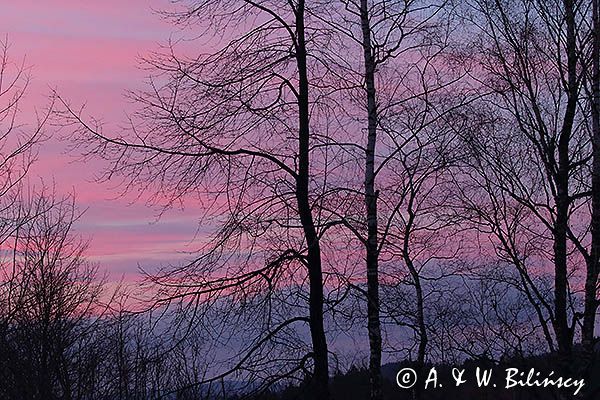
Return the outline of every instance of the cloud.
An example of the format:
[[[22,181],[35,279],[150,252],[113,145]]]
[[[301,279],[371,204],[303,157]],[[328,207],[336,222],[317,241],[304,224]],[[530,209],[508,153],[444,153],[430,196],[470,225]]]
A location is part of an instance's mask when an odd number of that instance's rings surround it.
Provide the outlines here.
[[[146,73],[139,68],[139,58],[158,48],[158,44],[167,40],[173,28],[154,13],[152,9],[163,9],[169,6],[169,1],[117,0],[88,1],[76,0],[22,0],[3,4],[0,22],[11,43],[10,55],[17,62],[25,55],[27,65],[32,66],[32,82],[22,107],[21,122],[31,125],[35,124],[34,109],[42,109],[48,102],[50,88],[55,88],[74,104],[87,103],[87,113],[101,119],[112,129],[123,123],[125,114],[133,108],[123,95],[124,91],[138,88]],[[113,186],[92,182],[97,171],[105,166],[99,161],[79,163],[66,153],[66,143],[53,139],[41,148],[38,161],[33,170],[34,174],[41,176],[46,184],[54,184],[59,195],[75,191],[80,209],[88,209],[77,225],[78,232],[92,239],[89,253],[91,260],[96,261],[113,273],[134,273],[139,263],[146,266],[175,262],[182,259],[180,251],[190,249],[190,241],[196,232],[197,222],[189,208],[184,219],[181,212],[173,211],[155,224],[148,224],[156,219],[156,211],[145,207],[143,203],[130,206],[134,196],[113,200],[117,194]]]

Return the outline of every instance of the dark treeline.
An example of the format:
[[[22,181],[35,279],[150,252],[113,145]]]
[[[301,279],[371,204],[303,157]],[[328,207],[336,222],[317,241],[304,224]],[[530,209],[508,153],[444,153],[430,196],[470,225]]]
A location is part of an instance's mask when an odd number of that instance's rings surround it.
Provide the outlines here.
[[[498,362],[489,359],[467,360],[462,363],[449,365],[439,364],[425,364],[424,368],[428,371],[434,367],[438,375],[435,386],[430,381],[428,389],[422,392],[422,398],[429,400],[442,400],[450,398],[509,400],[515,399],[526,400],[559,398],[557,394],[549,392],[547,388],[539,387],[514,387],[506,390],[504,368],[519,368],[527,372],[532,367],[546,376],[553,370],[552,365],[556,365],[557,359],[552,356],[545,355],[532,357],[525,359],[505,359]],[[367,367],[353,367],[344,373],[333,376],[330,382],[331,392],[337,398],[356,400],[368,398],[370,392],[369,381],[369,372]],[[412,400],[415,396],[408,390],[403,390],[398,387],[395,381],[397,372],[406,367],[416,367],[415,363],[403,362],[382,365],[383,374],[382,389],[384,398],[403,400]],[[255,397],[257,399],[271,400],[308,399],[312,398],[306,385],[298,385]],[[491,382],[496,382],[496,387],[491,384],[480,388],[474,378],[478,367],[485,371],[493,370]],[[452,369],[457,367],[464,371],[462,377],[472,379],[457,387],[452,377]],[[597,381],[590,381],[591,390],[598,391],[599,386]],[[596,363],[592,375],[600,372]]]
[[[403,391],[394,384],[387,361],[412,365],[421,378],[432,364],[445,368],[465,362],[487,365],[550,365],[559,374],[593,380],[598,377],[596,325],[600,247],[600,23],[597,0],[449,0],[431,1],[179,0],[160,13],[187,39],[184,46],[174,40],[142,61],[149,74],[144,90],[128,93],[137,108],[126,128],[113,132],[57,91],[35,127],[20,125],[19,101],[28,85],[26,70],[10,61],[4,45],[1,86],[0,184],[2,264],[0,330],[0,399],[140,399],[303,398],[320,400],[350,398],[515,398],[572,398],[567,390],[509,392],[491,391],[424,391],[422,383]],[[212,234],[194,239],[196,250],[186,263],[145,267],[136,292],[109,289],[97,266],[85,260],[86,243],[71,229],[79,217],[73,196],[62,197],[31,184],[27,173],[46,135],[58,131],[76,156],[105,161],[100,181],[121,183],[123,190],[150,197],[152,205],[165,209],[193,203],[200,215],[189,215]],[[598,386],[587,385],[578,398],[598,399]]]

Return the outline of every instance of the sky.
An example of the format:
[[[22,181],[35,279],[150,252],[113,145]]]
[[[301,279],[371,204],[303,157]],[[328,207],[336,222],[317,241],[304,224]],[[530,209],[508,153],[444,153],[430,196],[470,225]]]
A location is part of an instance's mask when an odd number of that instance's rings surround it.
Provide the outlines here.
[[[25,64],[31,68],[31,82],[21,109],[20,121],[32,125],[35,120],[35,110],[42,110],[48,103],[48,96],[53,88],[73,105],[85,103],[88,114],[102,120],[109,129],[117,129],[133,106],[124,96],[126,91],[142,87],[145,72],[139,66],[140,58],[157,49],[176,33],[175,28],[162,19],[155,11],[168,9],[169,0],[1,0],[0,35],[7,35],[10,45],[9,56],[16,62],[25,57]],[[113,186],[96,182],[93,178],[103,166],[100,161],[81,163],[73,153],[67,151],[68,143],[55,137],[40,148],[39,158],[33,169],[33,181],[42,180],[47,185],[55,186],[57,194],[75,193],[78,207],[85,211],[76,227],[77,233],[90,240],[88,258],[99,264],[101,269],[107,271],[111,280],[135,280],[139,265],[149,269],[186,258],[182,252],[191,251],[198,226],[197,221],[185,210],[173,210],[158,218],[158,209],[149,207],[142,201],[118,197],[119,191]],[[47,134],[54,134],[53,127],[46,127]]]

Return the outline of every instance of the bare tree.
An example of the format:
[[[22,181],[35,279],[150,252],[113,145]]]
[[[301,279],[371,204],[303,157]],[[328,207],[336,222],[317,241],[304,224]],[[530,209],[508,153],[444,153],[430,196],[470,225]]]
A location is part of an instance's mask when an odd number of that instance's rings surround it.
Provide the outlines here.
[[[3,371],[7,371],[8,376],[3,387],[4,395],[8,397],[15,396],[29,398],[74,398],[73,363],[78,357],[76,352],[86,350],[77,348],[78,339],[92,328],[94,319],[100,308],[99,298],[101,291],[101,281],[96,280],[96,267],[82,259],[87,244],[72,236],[71,229],[78,215],[70,199],[56,200],[43,194],[32,197],[26,206],[34,210],[35,216],[22,224],[11,242],[11,272],[13,279],[10,283],[12,290],[2,291],[3,302],[8,308],[3,310],[2,316],[5,321],[3,340],[5,346]]]
[[[463,137],[471,155],[469,170],[457,175],[457,193],[461,193],[466,205],[460,212],[481,229],[480,233],[491,239],[496,253],[502,260],[513,265],[520,274],[520,287],[535,309],[549,349],[558,351],[563,368],[567,368],[572,352],[576,329],[581,317],[575,288],[582,279],[580,264],[590,258],[587,246],[588,226],[578,223],[585,215],[585,206],[590,194],[586,177],[587,165],[590,156],[586,99],[582,94],[588,60],[587,56],[589,28],[588,9],[584,2],[574,1],[539,2],[525,0],[517,2],[485,1],[470,2],[464,14],[478,36],[474,46],[483,52],[472,57],[477,66],[474,81],[480,90],[489,94],[471,112],[473,131]],[[543,282],[543,276],[551,276],[553,281],[551,293],[546,292]]]
[[[316,93],[311,95],[325,69],[314,55],[327,39],[326,32],[308,17],[305,2],[256,2],[248,0],[238,2],[184,1],[184,11],[168,15],[177,23],[194,24],[226,41],[225,45],[210,53],[188,58],[177,54],[173,47],[148,61],[154,73],[148,91],[133,96],[141,107],[128,132],[118,135],[106,135],[101,127],[85,121],[80,112],[68,106],[65,115],[71,121],[86,155],[103,157],[113,164],[107,176],[121,176],[130,189],[135,184],[151,190],[169,205],[193,196],[219,227],[212,243],[202,248],[200,256],[186,267],[167,270],[149,280],[161,287],[158,304],[170,304],[174,301],[224,305],[213,299],[229,296],[249,305],[252,299],[270,310],[272,297],[278,286],[308,280],[308,314],[276,319],[267,311],[261,335],[241,359],[242,365],[253,360],[254,355],[289,325],[308,324],[310,328],[312,371],[315,399],[328,399],[328,353],[323,320],[324,286],[319,227],[314,215],[316,201],[311,186],[320,184],[316,171],[327,164],[313,132],[318,126],[319,105]],[[296,272],[299,265],[306,269],[305,276]],[[257,297],[258,291],[266,291],[266,297]]]
[[[445,115],[458,107],[463,94],[455,91],[456,103],[448,102],[447,93],[460,79],[460,68],[454,68],[443,55],[451,27],[445,8],[446,3],[368,1],[344,2],[319,18],[337,31],[336,46],[328,57],[335,71],[333,84],[347,100],[339,99],[339,105],[344,108],[338,115],[347,115],[349,119],[340,121],[340,132],[329,137],[329,146],[342,148],[354,157],[345,173],[348,177],[356,175],[355,170],[363,169],[362,189],[351,179],[336,189],[342,198],[325,205],[354,236],[363,249],[366,262],[366,288],[351,285],[367,299],[367,327],[370,349],[370,365],[371,399],[381,398],[381,362],[382,344],[380,290],[380,256],[385,259],[387,265],[400,264],[410,270],[415,283],[416,297],[420,314],[422,343],[418,363],[423,364],[426,344],[423,296],[419,279],[421,267],[416,267],[412,254],[415,239],[412,230],[429,229],[422,226],[415,228],[415,218],[424,222],[428,217],[420,213],[427,208],[423,214],[432,212],[434,208],[425,207],[426,198],[435,197],[428,185],[450,164],[447,151],[435,153],[445,145],[449,136],[442,133]],[[350,199],[359,200],[358,192],[362,197],[364,212],[359,212],[356,205],[348,205]],[[347,58],[347,48],[359,48],[360,56]],[[388,270],[386,277],[398,276],[401,272],[397,268]],[[441,129],[439,137],[429,136],[433,129]],[[403,219],[407,213],[413,213],[410,223]],[[448,66],[443,72],[438,63]],[[418,216],[414,216],[414,209],[419,209]],[[358,279],[354,275],[347,280]]]
[[[27,220],[26,216],[16,211],[19,207],[12,207],[18,202],[23,183],[32,163],[36,159],[37,145],[44,140],[43,129],[50,115],[51,105],[44,114],[37,115],[37,124],[32,126],[25,123],[21,108],[21,104],[29,83],[29,70],[26,66],[24,58],[17,62],[12,59],[9,54],[10,45],[7,37],[0,41],[0,211],[2,215],[0,219],[0,245],[12,236],[19,225],[19,221]]]
[[[594,335],[598,305],[597,293],[598,289],[598,280],[600,257],[600,27],[599,6],[597,0],[592,0],[592,32],[591,36],[592,46],[591,58],[590,89],[587,93],[590,99],[591,139],[592,148],[591,173],[591,219],[590,230],[591,240],[589,256],[586,260],[587,266],[587,272],[585,286],[585,299],[582,332],[582,342],[588,357],[593,356],[594,346]]]

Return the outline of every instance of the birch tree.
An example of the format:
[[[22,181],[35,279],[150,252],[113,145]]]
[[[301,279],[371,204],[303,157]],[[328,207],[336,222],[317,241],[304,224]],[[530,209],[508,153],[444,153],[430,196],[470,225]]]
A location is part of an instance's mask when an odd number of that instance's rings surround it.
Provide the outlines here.
[[[600,252],[600,27],[599,6],[597,0],[592,0],[592,24],[591,40],[592,42],[591,63],[587,63],[591,70],[589,74],[589,89],[587,93],[590,99],[591,139],[592,150],[591,161],[591,198],[590,229],[591,241],[589,255],[586,260],[587,270],[585,285],[585,299],[582,332],[582,342],[588,358],[593,351],[595,340],[594,336],[598,303],[597,299]]]
[[[582,316],[574,288],[579,282],[583,282],[581,264],[589,260],[588,226],[578,222],[586,218],[585,209],[590,193],[586,175],[590,155],[589,116],[583,95],[588,59],[589,14],[584,3],[570,0],[543,3],[525,0],[516,2],[488,1],[469,2],[471,8],[464,13],[478,36],[473,48],[482,49],[481,54],[473,54],[479,69],[474,75],[479,89],[488,94],[471,113],[474,130],[464,138],[471,155],[471,170],[459,176],[457,193],[462,193],[467,205],[462,214],[478,225],[494,244],[496,255],[516,268],[521,279],[517,286],[530,300],[537,313],[549,350],[557,352],[563,368],[567,369],[571,358],[578,324]],[[547,291],[543,276],[552,278],[551,291]]]
[[[420,311],[421,343],[418,359],[421,366],[424,362],[426,342],[423,297],[419,280],[420,267],[415,267],[411,255],[414,238],[410,231],[415,227],[415,214],[408,225],[401,217],[421,208],[427,196],[434,197],[425,187],[446,161],[439,163],[440,159],[432,149],[449,139],[442,133],[438,140],[426,135],[431,126],[442,127],[441,121],[463,100],[442,104],[441,100],[460,79],[460,68],[447,67],[444,79],[437,63],[444,63],[444,51],[451,26],[445,9],[446,3],[368,1],[344,2],[321,18],[339,34],[339,46],[330,57],[340,77],[333,85],[340,88],[344,96],[350,97],[353,101],[339,101],[345,108],[341,113],[349,116],[342,130],[347,136],[357,137],[358,144],[341,137],[330,141],[330,146],[340,146],[348,153],[354,154],[358,163],[352,167],[363,170],[362,188],[355,187],[351,181],[346,191],[340,189],[344,196],[354,198],[356,193],[362,193],[363,212],[358,212],[358,206],[342,209],[336,203],[328,209],[352,232],[364,250],[366,265],[366,289],[354,287],[366,298],[367,312],[367,327],[370,351],[369,369],[372,399],[381,399],[382,308],[380,297],[380,258],[382,253],[389,266],[391,259],[409,269],[417,291],[414,295]],[[348,49],[356,49],[356,57],[335,57]],[[400,267],[386,272],[386,277],[403,275]],[[393,254],[392,247],[405,249]],[[454,95],[459,99],[463,99],[458,90]],[[425,219],[419,212],[418,220]],[[423,165],[431,163],[430,170]],[[346,173],[350,176],[354,174],[352,170]]]

